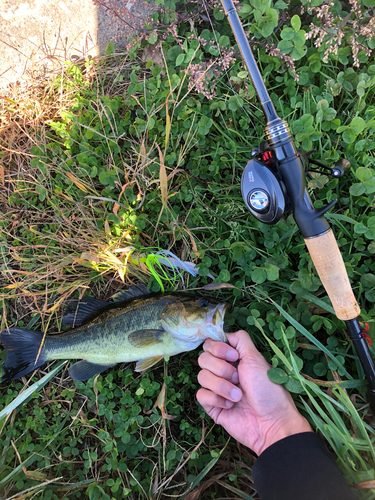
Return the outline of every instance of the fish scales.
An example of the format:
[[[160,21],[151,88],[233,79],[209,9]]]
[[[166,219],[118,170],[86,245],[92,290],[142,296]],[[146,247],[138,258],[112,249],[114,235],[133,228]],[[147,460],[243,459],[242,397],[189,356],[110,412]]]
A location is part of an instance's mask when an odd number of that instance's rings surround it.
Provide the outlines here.
[[[168,297],[158,302],[153,298],[139,300],[135,308],[119,307],[106,311],[84,327],[70,333],[48,337],[45,344],[45,353],[48,359],[70,359],[81,358],[95,363],[106,362],[126,362],[134,359],[134,350],[138,349],[129,343],[128,338],[131,333],[146,329],[162,330],[161,313],[169,301],[176,300],[172,297]],[[162,341],[165,347],[155,345],[142,347],[142,357],[148,357],[159,355],[173,355],[175,350],[179,347],[166,333]],[[171,352],[164,352],[167,346]]]

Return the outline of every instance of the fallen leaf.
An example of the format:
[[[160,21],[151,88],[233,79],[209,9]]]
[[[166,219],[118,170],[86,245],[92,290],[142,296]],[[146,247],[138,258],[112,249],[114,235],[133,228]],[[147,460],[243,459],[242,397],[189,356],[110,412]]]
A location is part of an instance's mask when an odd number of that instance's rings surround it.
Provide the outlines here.
[[[204,286],[203,289],[207,290],[211,290],[227,288],[238,288],[228,283],[212,283]]]
[[[372,481],[368,481],[357,483],[358,484],[348,485],[351,487],[359,490],[366,489],[370,489],[375,488],[375,480],[370,480]]]
[[[2,185],[6,184],[5,183],[5,176],[4,169],[1,163],[0,164],[0,177]]]
[[[93,262],[97,264],[101,263],[100,262],[100,258],[97,256],[89,252],[83,252],[81,255],[81,259],[85,259]]]
[[[172,416],[167,414],[165,411],[166,388],[166,383],[164,382],[160,393],[155,403],[154,407],[156,407],[156,406],[160,409],[162,414],[162,418],[168,420],[172,420],[176,418],[176,416]]]
[[[71,173],[70,172],[66,172],[66,174],[71,181],[82,191],[87,193],[88,191],[88,190],[84,184],[76,177]]]

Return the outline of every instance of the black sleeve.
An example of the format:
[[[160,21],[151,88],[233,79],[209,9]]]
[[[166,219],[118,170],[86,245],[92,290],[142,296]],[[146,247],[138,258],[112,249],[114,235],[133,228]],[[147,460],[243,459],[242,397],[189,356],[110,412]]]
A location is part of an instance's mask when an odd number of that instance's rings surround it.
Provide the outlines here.
[[[290,436],[275,443],[266,449],[258,458],[253,468],[253,480],[261,500],[356,500],[354,496],[320,437],[312,432],[305,432]]]

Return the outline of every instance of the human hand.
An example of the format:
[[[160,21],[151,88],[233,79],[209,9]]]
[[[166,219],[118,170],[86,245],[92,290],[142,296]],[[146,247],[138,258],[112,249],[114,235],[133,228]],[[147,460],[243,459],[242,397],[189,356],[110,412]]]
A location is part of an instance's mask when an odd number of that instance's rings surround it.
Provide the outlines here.
[[[198,373],[198,380],[202,387],[197,393],[197,400],[216,423],[222,425],[231,436],[260,455],[266,448],[277,441],[290,435],[312,430],[307,421],[298,411],[289,392],[282,386],[274,383],[269,379],[267,372],[271,367],[256,348],[247,332],[241,331],[227,335],[230,345],[209,339],[203,345],[204,353],[197,359],[202,370]],[[231,364],[239,360],[237,369]]]

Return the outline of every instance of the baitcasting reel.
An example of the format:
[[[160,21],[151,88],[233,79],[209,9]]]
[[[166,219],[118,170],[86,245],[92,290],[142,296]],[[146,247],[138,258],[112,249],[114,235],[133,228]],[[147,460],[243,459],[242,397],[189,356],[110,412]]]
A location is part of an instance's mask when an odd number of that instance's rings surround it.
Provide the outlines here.
[[[252,158],[248,163],[242,175],[241,188],[242,195],[246,205],[252,215],[262,222],[268,224],[275,224],[280,220],[284,213],[288,213],[293,209],[285,186],[280,175],[277,170],[277,161],[271,149],[264,149],[267,143],[261,145],[261,149],[255,147],[251,153]],[[343,158],[335,167],[331,168],[316,160],[310,160],[310,163],[318,166],[334,178],[341,178],[350,168],[350,162]],[[312,179],[310,172],[317,172],[321,173],[321,171],[316,169],[308,169],[309,162],[307,158],[313,151],[306,153],[298,152],[306,174]]]

